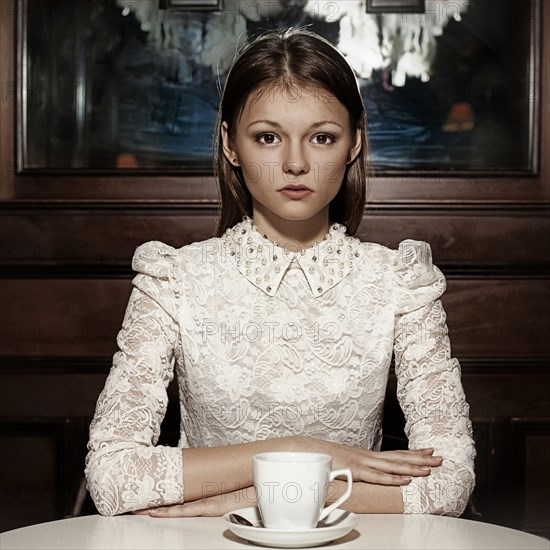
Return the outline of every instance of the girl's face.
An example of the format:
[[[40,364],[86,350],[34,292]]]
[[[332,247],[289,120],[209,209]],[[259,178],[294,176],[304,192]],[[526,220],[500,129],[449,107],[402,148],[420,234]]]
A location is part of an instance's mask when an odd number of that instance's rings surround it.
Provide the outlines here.
[[[338,192],[342,183],[347,164],[355,159],[361,148],[361,130],[351,131],[347,109],[333,96],[326,92],[313,89],[295,88],[290,92],[281,87],[267,87],[248,98],[236,128],[233,142],[229,139],[227,122],[222,123],[222,137],[225,156],[233,165],[241,167],[245,182],[252,196],[253,213],[260,213],[262,218],[273,226],[282,220],[308,220],[312,218],[328,223],[329,204]],[[282,193],[287,185],[304,186],[312,191],[301,196]]]

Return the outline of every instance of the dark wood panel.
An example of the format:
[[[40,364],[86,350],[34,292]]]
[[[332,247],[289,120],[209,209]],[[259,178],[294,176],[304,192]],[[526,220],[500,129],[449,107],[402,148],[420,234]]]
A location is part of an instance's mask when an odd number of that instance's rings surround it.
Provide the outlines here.
[[[516,372],[507,372],[501,375],[495,374],[478,375],[474,374],[467,374],[462,377],[464,389],[470,408],[471,417],[476,419],[499,418],[512,418],[519,414],[529,417],[539,417],[547,415],[550,408],[550,399],[547,391],[550,386],[550,367],[546,373],[532,374],[526,374],[522,372],[521,363],[519,360]]]
[[[61,356],[53,357],[25,357],[20,355],[15,357],[0,356],[0,418],[74,417],[87,418],[93,415],[96,400],[112,365],[112,356],[94,358]],[[550,359],[533,361],[526,358],[511,359],[504,360],[461,359],[462,378],[472,417],[478,419],[515,417],[520,410],[524,416],[540,418],[550,412],[550,400],[547,389],[550,385]],[[175,379],[169,386],[168,397],[178,401],[177,386]],[[392,369],[389,374],[388,393],[395,394],[395,377]]]
[[[40,355],[90,356],[111,356],[116,350],[116,336],[121,327],[125,310],[131,291],[131,280],[75,280],[2,280],[0,286],[0,301],[3,311],[2,319],[0,323],[0,347],[5,355],[35,356]]]
[[[536,476],[530,476],[526,471],[527,463],[524,458],[525,434],[538,435],[527,422],[529,418],[536,419],[548,414],[550,403],[547,389],[550,384],[550,372],[544,372],[541,367],[538,372],[525,377],[523,364],[519,360],[515,365],[510,361],[501,365],[505,373],[500,375],[494,372],[483,376],[476,375],[474,360],[468,366],[468,373],[462,376],[465,392],[469,403],[477,454],[475,462],[476,485],[465,516],[469,519],[480,520],[520,529],[525,527],[534,532],[533,523],[529,526],[523,521],[524,507],[539,518],[546,505],[541,508],[535,501],[531,507],[527,502],[527,492],[523,490],[524,479],[530,479],[534,484],[539,471],[544,470],[542,477],[547,480],[547,451],[531,454]],[[384,440],[391,444],[385,448],[404,448],[404,417],[396,397],[396,379],[392,370],[389,378],[386,399],[384,406]],[[514,429],[512,418],[519,410],[525,415],[518,425],[521,429]],[[536,426],[549,426],[547,422]],[[485,368],[483,360],[479,367]],[[527,424],[529,431],[524,429]]]
[[[0,218],[0,247],[4,262],[35,262],[75,263],[84,262],[89,264],[110,262],[130,266],[132,256],[137,246],[148,240],[160,240],[175,247],[211,237],[215,229],[215,214],[202,214],[200,210],[193,215],[186,209],[169,209],[165,211],[111,211],[107,210],[93,211],[38,212],[20,215],[16,212],[3,214]]]
[[[30,374],[0,374],[0,380],[2,384],[0,410],[0,417],[4,419],[35,418],[90,418],[94,415],[96,401],[104,385],[107,374],[71,374],[67,371],[63,374],[53,374],[46,372],[42,374],[38,373]]]
[[[112,360],[105,358],[105,373],[88,373],[74,374],[70,372],[70,367],[65,367],[64,371],[53,373],[44,368],[42,373],[38,363],[35,372],[21,374],[11,373],[0,373],[0,418],[7,420],[41,418],[45,419],[60,418],[75,418],[92,419],[97,399],[105,383]],[[178,395],[175,377],[168,389],[168,397],[177,405]]]
[[[448,280],[448,288],[442,300],[448,315],[447,321],[454,355],[466,357],[550,356],[550,341],[548,337],[550,330],[550,280],[462,280]]]
[[[453,265],[528,262],[547,262],[550,257],[550,210],[544,213],[540,212],[527,216],[490,212],[469,212],[459,213],[451,211],[444,213],[436,211],[432,214],[412,211],[409,215],[374,212],[367,213],[358,233],[360,240],[376,242],[395,249],[405,237],[428,242],[432,249],[434,263],[438,265]]]
[[[25,355],[107,356],[116,351],[116,335],[120,329],[131,288],[131,281],[122,279],[91,280],[83,279],[76,280],[4,279],[0,285],[0,302],[4,311],[0,327],[0,347],[5,355]],[[450,280],[443,301],[448,314],[448,322],[454,354],[461,357],[550,356],[550,342],[547,336],[550,332],[550,280]]]
[[[475,469],[476,481],[474,489],[470,499],[470,513],[473,519],[487,521],[490,513],[490,493],[492,481],[491,477],[492,447],[492,435],[494,422],[489,419],[485,419],[472,422],[473,428],[473,434],[477,455],[475,461]]]
[[[550,502],[548,498],[550,491],[550,473],[547,468],[550,463],[550,415],[543,419],[530,419],[526,418],[516,419],[514,423],[515,441],[518,448],[516,470],[520,483],[518,494],[518,499],[522,504],[521,511],[521,528],[527,531],[550,538]],[[550,408],[548,408],[546,414],[550,413]]]
[[[36,205],[32,207],[0,207],[0,248],[3,262],[65,263],[110,263],[128,265],[136,247],[147,240],[160,240],[176,247],[210,238],[215,230],[216,210],[195,209],[181,205],[140,207],[121,205],[117,208],[100,205],[82,205],[58,209]],[[523,263],[548,262],[550,257],[550,209],[515,209],[508,212],[490,209],[465,211],[418,208],[401,209],[388,207],[368,210],[357,234],[361,240],[375,242],[394,248],[406,237],[429,242],[432,247],[434,262],[444,265],[454,264]]]
[[[550,491],[550,474],[547,469],[550,462],[550,426],[547,424],[547,433],[543,435],[527,435],[525,443],[525,450],[526,456],[524,472],[525,478],[525,490],[523,498],[524,510],[523,527],[527,530],[537,532],[546,536],[550,535],[550,502],[548,498]]]
[[[216,183],[212,177],[146,176],[119,175],[115,176],[60,177],[32,176],[19,177],[12,174],[15,197],[25,199],[95,200],[99,197],[114,200],[127,199],[139,202],[145,199],[154,200],[178,200],[185,199],[194,200],[197,194],[204,198],[200,200],[214,206],[217,201]],[[450,201],[458,204],[473,197],[481,201],[496,200],[505,202],[514,201],[546,201],[549,185],[545,158],[543,154],[541,161],[541,176],[536,178],[474,177],[469,178],[449,175],[444,177],[413,177],[405,175],[401,177],[372,177],[369,198],[370,203],[392,201],[410,204],[411,200],[426,201]]]
[[[14,115],[16,90],[15,79],[15,57],[14,53],[15,41],[15,1],[0,2],[0,80],[1,91],[0,110],[0,200],[11,199],[14,195],[14,174],[15,170],[14,139]]]
[[[63,434],[60,424],[43,423],[31,424],[1,422],[0,427],[0,443],[2,450],[0,454],[0,492],[2,496],[0,508],[0,530],[4,531],[57,519],[61,515],[63,500],[61,478]]]
[[[3,531],[70,516],[82,481],[88,437],[89,419],[71,418],[53,418],[22,417],[0,420],[0,442],[2,449],[0,464],[2,475],[0,479],[0,490],[2,495],[0,531]],[[97,513],[92,504],[88,504],[89,513]]]

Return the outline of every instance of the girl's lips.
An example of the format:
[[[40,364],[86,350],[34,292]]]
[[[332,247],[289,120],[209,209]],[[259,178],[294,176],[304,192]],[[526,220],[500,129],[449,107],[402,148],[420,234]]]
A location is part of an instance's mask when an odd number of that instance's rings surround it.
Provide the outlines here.
[[[307,189],[294,189],[286,188],[280,191],[280,192],[286,196],[293,199],[300,199],[305,197],[311,194],[312,192],[311,190]]]

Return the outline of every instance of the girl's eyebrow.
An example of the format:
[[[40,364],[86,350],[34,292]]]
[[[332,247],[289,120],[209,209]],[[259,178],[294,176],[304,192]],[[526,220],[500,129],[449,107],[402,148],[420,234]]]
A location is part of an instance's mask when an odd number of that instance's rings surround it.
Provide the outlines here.
[[[261,119],[253,122],[246,127],[249,128],[256,124],[267,124],[280,129],[281,125],[278,122],[265,119]],[[324,120],[318,122],[312,123],[309,128],[311,129],[316,128],[322,126],[326,124],[330,124],[335,125],[343,129],[342,125],[334,121],[328,120]]]

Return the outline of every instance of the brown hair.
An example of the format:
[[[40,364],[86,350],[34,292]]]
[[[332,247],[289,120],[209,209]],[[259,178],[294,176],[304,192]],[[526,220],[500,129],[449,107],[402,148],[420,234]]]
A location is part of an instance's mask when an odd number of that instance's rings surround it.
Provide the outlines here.
[[[234,135],[238,120],[249,97],[266,86],[284,85],[287,89],[296,86],[324,89],[338,99],[348,110],[353,143],[357,127],[361,130],[362,148],[356,159],[348,165],[339,191],[329,206],[329,218],[331,222],[340,223],[347,227],[348,234],[354,235],[363,217],[367,189],[368,152],[365,110],[354,72],[340,52],[324,38],[309,30],[289,28],[267,31],[243,46],[237,54],[226,80],[216,122],[213,147],[214,171],[221,203],[216,232],[217,237],[222,236],[226,229],[241,221],[244,215],[252,216],[252,197],[246,185],[240,168],[232,165],[223,154],[221,131],[221,123],[227,120],[230,136]]]

